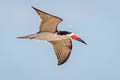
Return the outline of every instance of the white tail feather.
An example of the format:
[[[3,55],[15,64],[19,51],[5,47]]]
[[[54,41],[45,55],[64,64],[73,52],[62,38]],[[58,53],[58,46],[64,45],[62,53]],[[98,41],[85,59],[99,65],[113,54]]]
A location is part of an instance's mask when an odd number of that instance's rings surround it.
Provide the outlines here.
[[[20,39],[31,39],[34,35],[32,34],[33,35],[22,36],[16,38]]]
[[[29,39],[30,36],[19,36],[21,37],[17,37],[17,39]]]

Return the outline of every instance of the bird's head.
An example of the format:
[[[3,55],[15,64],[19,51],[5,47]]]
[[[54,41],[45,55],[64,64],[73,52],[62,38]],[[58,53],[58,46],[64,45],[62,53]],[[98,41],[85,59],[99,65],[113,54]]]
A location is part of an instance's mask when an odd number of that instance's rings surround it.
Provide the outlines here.
[[[81,42],[87,45],[87,43],[80,38],[78,36],[71,32],[69,36],[74,40],[80,41]]]
[[[87,43],[80,38],[78,36],[71,32],[65,31],[60,31],[56,33],[59,35],[66,35],[74,40],[77,40],[87,45]]]

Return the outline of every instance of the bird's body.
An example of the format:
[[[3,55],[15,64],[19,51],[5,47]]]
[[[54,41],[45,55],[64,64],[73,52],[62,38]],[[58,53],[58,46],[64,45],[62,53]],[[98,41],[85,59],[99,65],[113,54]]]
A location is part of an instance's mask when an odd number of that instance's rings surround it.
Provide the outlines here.
[[[62,35],[56,34],[58,33],[45,32],[41,32],[37,34],[36,35],[35,39],[42,40],[52,41],[65,39],[69,39],[70,37],[71,36]]]
[[[58,61],[58,65],[64,64],[68,59],[70,55],[72,48],[72,43],[71,38],[75,40],[77,40],[85,44],[86,44],[84,41],[77,36],[71,32],[65,31],[59,31],[57,30],[57,26],[62,20],[61,18],[57,17],[42,11],[37,9],[33,7],[32,7],[38,14],[41,18],[42,20],[40,26],[39,32],[38,33],[26,36],[19,37],[17,38],[24,39],[34,39],[41,40],[45,40],[52,44],[54,48],[54,50],[56,54]]]
[[[59,33],[62,31],[54,33],[48,32],[41,32],[34,34],[26,36],[19,37],[19,38],[23,38],[28,39],[26,38],[31,39],[44,40],[49,41],[53,41],[66,39],[70,39],[71,38],[71,34],[62,35],[64,34],[63,33]],[[64,31],[63,30],[63,32],[64,32]]]

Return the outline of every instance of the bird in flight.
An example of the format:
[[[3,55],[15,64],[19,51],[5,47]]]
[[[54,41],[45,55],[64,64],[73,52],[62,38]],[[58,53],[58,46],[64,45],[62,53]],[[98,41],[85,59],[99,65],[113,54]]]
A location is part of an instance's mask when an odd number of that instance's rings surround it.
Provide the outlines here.
[[[87,44],[87,43],[83,41],[83,40],[73,33],[68,31],[58,31],[57,28],[58,24],[63,21],[62,19],[56,16],[49,14],[38,9],[34,7],[31,7],[35,10],[42,20],[40,25],[39,28],[39,32],[38,32],[35,34],[24,36],[18,37],[16,38],[23,39],[31,39],[29,40],[33,39],[40,40],[45,40],[52,44],[53,47],[58,60],[58,65],[61,65],[65,63],[68,59],[71,53],[72,47],[72,43],[71,39],[80,41],[81,42],[85,44]]]

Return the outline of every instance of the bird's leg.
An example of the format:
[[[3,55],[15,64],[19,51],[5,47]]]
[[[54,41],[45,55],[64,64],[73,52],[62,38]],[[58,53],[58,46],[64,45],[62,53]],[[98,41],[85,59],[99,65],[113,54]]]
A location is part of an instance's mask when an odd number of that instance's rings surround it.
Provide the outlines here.
[[[32,36],[29,36],[30,41],[31,39],[35,39],[35,35],[30,35]]]

